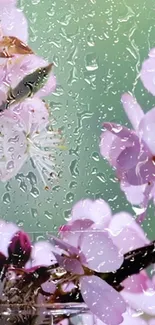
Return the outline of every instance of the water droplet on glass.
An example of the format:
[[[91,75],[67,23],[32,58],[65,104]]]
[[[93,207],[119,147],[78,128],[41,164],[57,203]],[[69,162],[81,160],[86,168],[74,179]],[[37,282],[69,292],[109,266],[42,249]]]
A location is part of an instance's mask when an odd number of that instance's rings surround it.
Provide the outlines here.
[[[16,222],[18,227],[23,227],[24,225],[24,224],[23,220],[17,220],[17,222]]]
[[[9,193],[6,193],[4,194],[2,199],[3,199],[4,204],[9,204],[11,202],[11,198]]]
[[[85,63],[87,71],[94,71],[98,69],[98,65],[96,55],[93,53],[89,53],[91,54],[87,54],[85,58]]]
[[[28,191],[27,190],[27,186],[25,182],[23,181],[21,181],[20,186],[20,190],[24,192]]]
[[[51,214],[49,211],[45,211],[45,214],[44,214],[47,219],[52,220],[53,218],[52,212]]]
[[[33,218],[36,218],[38,216],[38,212],[37,209],[33,208],[31,208],[31,213]]]
[[[68,203],[72,203],[74,199],[74,194],[71,192],[70,192],[66,194],[66,202]]]
[[[40,2],[40,0],[31,0],[32,4],[35,5],[39,4]]]
[[[14,162],[13,161],[9,161],[7,164],[6,170],[7,169],[9,171],[11,171],[14,167]]]
[[[77,186],[77,182],[73,181],[69,184],[69,188],[71,189],[75,189]]]
[[[90,47],[96,46],[95,45],[95,43],[93,38],[92,35],[89,35],[87,38],[87,42]]]
[[[59,84],[56,88],[55,92],[53,92],[53,95],[58,96],[56,97],[62,96],[64,92],[63,88],[62,88]]]
[[[31,182],[29,183],[33,186],[36,185],[37,181],[36,175],[32,172],[29,172],[26,176],[26,178]]]
[[[106,175],[101,172],[100,171],[97,175],[97,178],[103,183],[107,182],[106,181],[105,176]]]
[[[73,160],[70,165],[69,168],[71,173],[73,177],[77,177],[79,174],[79,170],[77,166],[78,165],[78,161],[77,160]]]
[[[35,198],[37,198],[39,195],[40,194],[38,189],[36,187],[32,187],[31,191],[30,192],[31,195]]]
[[[93,160],[98,162],[100,157],[98,153],[97,152],[93,152],[95,153],[92,153],[92,156]]]
[[[67,210],[63,212],[65,221],[67,221],[71,220],[71,210]]]

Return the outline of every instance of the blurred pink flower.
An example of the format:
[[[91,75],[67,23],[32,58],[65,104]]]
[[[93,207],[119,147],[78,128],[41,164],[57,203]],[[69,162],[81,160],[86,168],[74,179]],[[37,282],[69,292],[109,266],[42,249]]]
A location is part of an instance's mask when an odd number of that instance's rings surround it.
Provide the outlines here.
[[[136,314],[133,310],[129,309],[123,314],[123,323],[122,321],[121,325],[154,325],[150,323],[145,321],[141,316],[136,315]],[[84,313],[81,317],[82,317],[82,322],[77,323],[77,325],[96,325],[108,325],[104,323],[94,315]]]
[[[48,266],[57,260],[52,253],[52,247],[50,243],[46,241],[40,241],[32,243],[27,233],[23,232],[16,224],[0,220],[0,238],[3,238],[0,242],[0,252],[5,256],[9,263],[15,266],[21,267],[25,267],[27,269],[33,268],[39,265]]]
[[[144,114],[136,99],[129,94],[124,94],[122,97],[123,106],[128,117],[134,129],[132,130],[118,124],[112,123],[105,123],[103,124],[106,129],[101,135],[100,150],[102,156],[106,158],[115,169],[118,177],[121,183],[121,188],[125,193],[129,201],[133,204],[138,204],[143,208],[142,212],[145,212],[150,199],[155,196],[155,150],[154,131],[155,107],[144,115]]]
[[[43,303],[48,299],[43,294],[43,292],[49,293],[53,293],[56,289],[55,285],[51,280],[47,280],[48,278],[42,267],[50,266],[56,262],[55,256],[52,253],[52,247],[50,243],[46,241],[41,241],[34,243],[32,243],[28,235],[24,232],[19,229],[15,224],[6,222],[0,219],[0,235],[1,239],[0,246],[0,272],[4,270],[7,278],[7,270],[13,271],[13,279],[16,273],[16,270],[14,274],[14,269],[22,268],[25,274],[33,274],[34,271],[39,272],[40,276],[40,285],[43,291],[42,294],[40,293],[37,298],[39,303]],[[0,280],[0,291],[3,290],[3,285],[5,282],[5,276],[3,284],[3,279]]]
[[[147,59],[143,62],[142,67],[140,73],[140,77],[142,82],[144,86],[151,94],[155,96],[155,48],[152,48],[150,51],[148,57],[149,55],[148,59]]]
[[[53,155],[56,147],[58,147],[59,141],[58,131],[48,131],[49,115],[48,111],[44,103],[39,99],[34,97],[33,99],[28,99],[19,105],[13,106],[11,110],[5,110],[0,119],[0,180],[4,182],[15,176],[19,171],[27,160],[32,159],[35,167],[39,173],[44,184],[46,186],[48,181],[55,176]]]
[[[76,247],[82,232],[90,234],[89,233],[96,229],[96,233],[106,230],[110,235],[114,245],[116,245],[121,254],[125,254],[131,250],[145,246],[150,242],[147,238],[143,230],[129,213],[125,212],[120,212],[112,216],[110,206],[102,199],[94,201],[89,199],[85,199],[76,203],[73,207],[70,220],[67,225],[62,226],[60,229],[60,235],[66,242],[72,245],[76,243]],[[121,294],[125,300],[133,310],[142,312],[155,316],[155,307],[154,303],[155,289],[155,283],[154,276],[152,281],[144,270],[139,273],[129,277],[121,284],[125,287],[121,292]],[[109,249],[107,248],[103,253],[109,254]],[[88,245],[91,254],[93,254],[92,248]],[[100,253],[98,246],[96,250]]]
[[[16,0],[0,0],[0,36],[14,36],[27,43],[28,39],[28,27],[27,20],[25,16],[21,10],[16,8]]]
[[[123,259],[115,245],[113,243],[110,237],[106,231],[96,231],[87,227],[92,223],[87,224],[87,220],[81,220],[81,230],[80,227],[80,222],[74,222],[74,231],[77,231],[78,235],[72,245],[61,239],[51,236],[51,240],[55,247],[55,251],[53,252],[60,266],[72,275],[70,281],[78,279],[79,280],[81,293],[86,304],[94,314],[108,325],[120,324],[123,321],[122,314],[125,310],[125,304],[119,293],[103,280],[96,276],[93,271],[106,273],[107,272],[113,272],[121,266]]]
[[[0,105],[0,107],[3,102],[5,102],[7,98],[7,94],[11,87],[13,90],[22,80],[23,78],[32,73],[39,68],[46,67],[49,63],[42,58],[36,55],[32,54],[27,54],[29,55],[18,55],[13,58],[7,59],[1,59],[0,72]],[[56,87],[56,79],[54,75],[52,69],[49,74],[48,79],[43,87],[34,94],[34,97],[43,97],[48,95],[54,91]]]

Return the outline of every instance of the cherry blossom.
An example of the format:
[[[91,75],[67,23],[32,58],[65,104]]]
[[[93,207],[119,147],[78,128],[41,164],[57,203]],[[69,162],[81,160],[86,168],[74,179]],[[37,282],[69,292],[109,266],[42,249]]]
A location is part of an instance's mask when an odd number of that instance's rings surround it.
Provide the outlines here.
[[[82,224],[81,229],[79,227],[76,243],[74,240],[73,246],[66,242],[66,240],[59,239],[51,235],[51,240],[55,247],[54,254],[60,266],[70,273],[71,277],[70,281],[79,279],[80,290],[85,302],[91,311],[100,319],[108,325],[120,324],[123,321],[122,314],[125,310],[125,305],[119,293],[103,280],[96,276],[94,272],[113,272],[121,266],[123,259],[110,237],[106,231],[95,231],[89,228],[90,223],[87,225],[87,219],[85,223],[81,220]],[[115,310],[115,317],[112,316]],[[76,227],[80,226],[77,222]]]
[[[123,106],[128,117],[134,129],[132,130],[118,124],[112,123],[104,123],[105,131],[104,130],[101,136],[100,149],[101,155],[107,159],[111,165],[115,168],[117,177],[120,180],[121,188],[125,193],[129,201],[133,204],[138,204],[143,208],[143,212],[145,212],[150,199],[154,197],[155,192],[154,189],[155,171],[154,156],[155,152],[154,145],[154,130],[155,108],[152,109],[144,115],[143,111],[133,96],[129,94],[124,94],[122,97]]]

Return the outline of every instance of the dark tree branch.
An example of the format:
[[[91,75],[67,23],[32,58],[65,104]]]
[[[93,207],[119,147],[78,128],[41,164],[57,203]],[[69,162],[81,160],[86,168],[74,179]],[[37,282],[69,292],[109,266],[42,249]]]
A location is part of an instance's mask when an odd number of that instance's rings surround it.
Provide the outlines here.
[[[114,287],[119,287],[120,284],[127,278],[132,275],[137,274],[144,269],[145,269],[152,264],[155,263],[155,240],[148,245],[129,252],[124,255],[124,261],[121,267],[115,272],[113,272],[109,273],[105,279],[105,281]],[[102,278],[102,274],[98,274],[101,278]]]

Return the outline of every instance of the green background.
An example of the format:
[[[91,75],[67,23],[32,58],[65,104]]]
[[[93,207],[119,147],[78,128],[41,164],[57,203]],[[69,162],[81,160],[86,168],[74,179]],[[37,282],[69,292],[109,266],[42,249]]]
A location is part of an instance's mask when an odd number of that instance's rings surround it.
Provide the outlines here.
[[[53,230],[57,226],[63,223],[69,216],[70,210],[74,203],[83,198],[103,198],[108,201],[114,212],[125,210],[133,213],[132,208],[121,191],[112,170],[99,154],[99,139],[103,121],[114,121],[129,125],[127,118],[121,106],[120,99],[122,92],[133,91],[145,111],[153,106],[155,99],[145,91],[141,83],[137,78],[142,62],[147,56],[150,48],[155,46],[155,0],[146,1],[136,0],[119,1],[79,0],[28,0],[19,0],[19,6],[24,12],[28,20],[29,28],[29,44],[36,53],[51,62],[55,62],[55,72],[57,79],[57,91],[47,99],[51,108],[51,112],[57,122],[56,126],[62,129],[67,149],[56,156],[60,173],[59,179],[47,193],[37,173],[30,164],[26,164],[16,178],[5,184],[0,184],[1,212],[1,217],[7,220],[13,220],[28,231],[36,231]],[[155,224],[154,210],[152,206],[149,210],[149,217],[144,223],[152,239],[155,232],[153,228]]]

